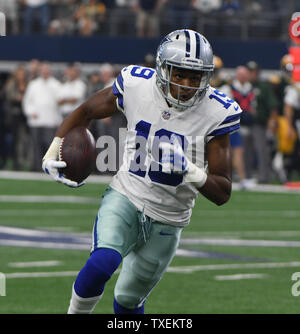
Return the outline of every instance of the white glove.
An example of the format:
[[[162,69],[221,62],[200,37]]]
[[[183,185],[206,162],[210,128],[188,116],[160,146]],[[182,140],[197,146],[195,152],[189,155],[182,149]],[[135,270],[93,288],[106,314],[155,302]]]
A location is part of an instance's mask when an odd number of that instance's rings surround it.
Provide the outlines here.
[[[67,166],[66,162],[62,161],[58,161],[53,159],[47,159],[43,161],[42,167],[45,172],[51,176],[55,181],[66,185],[73,188],[77,188],[85,184],[84,182],[79,184],[77,182],[70,180],[66,178],[60,173],[58,169],[63,168]]]
[[[167,142],[162,142],[159,146],[162,152],[161,163],[162,168],[162,172],[167,173],[184,174],[188,171],[189,167],[189,162],[185,155],[183,150],[181,146],[178,142],[173,143]]]
[[[58,170],[61,168],[65,168],[67,165],[65,161],[59,161],[57,160],[59,156],[59,150],[62,140],[61,138],[57,137],[55,137],[49,148],[47,152],[43,158],[42,169],[54,179],[55,181],[63,184],[73,188],[77,188],[85,184],[85,182],[79,184],[76,182],[68,179],[64,177],[62,173]]]
[[[160,143],[159,147],[162,151],[162,156],[161,160],[162,172],[169,173],[182,174],[185,182],[190,182],[197,188],[201,188],[205,183],[207,179],[207,175],[203,169],[198,167],[194,164],[187,158],[177,137],[173,135],[173,139],[171,136],[171,142],[164,142]]]

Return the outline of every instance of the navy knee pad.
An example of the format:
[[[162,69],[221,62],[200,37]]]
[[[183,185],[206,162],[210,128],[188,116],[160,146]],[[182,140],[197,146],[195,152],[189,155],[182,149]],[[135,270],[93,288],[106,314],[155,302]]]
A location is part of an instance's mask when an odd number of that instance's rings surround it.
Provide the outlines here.
[[[111,276],[121,263],[122,259],[121,255],[115,250],[107,248],[99,248],[93,252],[88,260],[85,265],[79,273],[75,281],[74,285],[74,289],[77,295],[84,298],[87,298],[101,295],[104,289],[105,283],[109,280]]]

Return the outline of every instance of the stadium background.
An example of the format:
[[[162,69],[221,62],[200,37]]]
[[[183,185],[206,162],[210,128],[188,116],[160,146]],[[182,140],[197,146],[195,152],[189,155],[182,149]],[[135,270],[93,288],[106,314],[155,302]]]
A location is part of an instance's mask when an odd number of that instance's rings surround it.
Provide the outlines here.
[[[0,11],[5,13],[7,21],[7,36],[0,39],[0,270],[6,277],[6,297],[0,297],[0,313],[65,313],[70,295],[70,288],[76,273],[84,263],[88,252],[91,228],[101,196],[111,175],[93,175],[86,186],[76,192],[61,187],[32,167],[33,153],[30,132],[20,103],[19,113],[11,118],[6,86],[18,67],[23,66],[29,78],[30,63],[48,61],[55,77],[63,83],[65,70],[74,62],[79,69],[81,78],[91,90],[102,88],[101,71],[108,65],[112,65],[114,77],[126,64],[145,64],[153,67],[153,55],[162,36],[175,29],[188,27],[204,34],[211,43],[215,54],[223,61],[222,76],[232,81],[237,67],[251,61],[257,62],[261,69],[261,77],[267,82],[273,77],[281,78],[283,69],[281,61],[292,45],[288,31],[292,13],[300,11],[300,4],[298,0],[278,1],[265,0],[229,1],[163,1],[143,1],[127,0],[106,1],[52,0],[1,0]],[[204,199],[197,200],[191,224],[183,234],[183,240],[169,272],[149,299],[147,312],[154,313],[299,313],[299,298],[291,293],[293,273],[300,271],[299,254],[300,236],[299,215],[299,191],[279,184],[280,180],[274,172],[269,185],[257,185],[245,193],[235,184],[231,202],[219,211]],[[97,313],[112,313],[111,298],[115,277],[108,286],[103,301],[96,308]],[[161,6],[154,15],[152,32],[142,31],[143,17],[150,15],[152,4]],[[297,169],[288,181],[299,181]],[[95,74],[98,80],[96,85],[91,81]],[[197,296],[187,303],[186,296]],[[274,137],[270,145],[274,146]]]

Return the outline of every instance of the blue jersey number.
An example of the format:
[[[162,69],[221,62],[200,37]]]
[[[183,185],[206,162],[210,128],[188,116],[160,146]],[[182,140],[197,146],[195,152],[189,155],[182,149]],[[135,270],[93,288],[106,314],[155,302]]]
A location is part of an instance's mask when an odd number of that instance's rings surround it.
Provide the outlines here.
[[[147,68],[139,66],[134,66],[130,72],[132,76],[136,77],[140,77],[146,79],[150,79],[153,75],[156,72],[153,69],[149,68]]]
[[[214,92],[216,94],[210,94],[209,97],[210,99],[214,99],[221,103],[227,110],[231,105],[231,104],[235,102],[234,100],[228,98],[227,95],[215,89]]]
[[[150,165],[148,173],[150,179],[154,182],[166,185],[174,186],[178,186],[183,180],[183,176],[179,174],[171,173],[166,173],[162,172],[162,168],[159,163],[161,159],[158,147],[160,142],[164,140],[163,138],[170,140],[171,136],[175,135],[180,138],[179,142],[181,143],[184,150],[187,143],[182,135],[170,131],[165,129],[161,129],[155,132],[155,133],[151,151],[153,154],[153,159]],[[136,150],[134,158],[131,162],[129,172],[144,178],[146,175],[146,167],[145,162],[147,154],[147,140],[149,136],[151,125],[150,123],[143,121],[137,122],[137,124],[135,129],[137,133],[136,140]]]

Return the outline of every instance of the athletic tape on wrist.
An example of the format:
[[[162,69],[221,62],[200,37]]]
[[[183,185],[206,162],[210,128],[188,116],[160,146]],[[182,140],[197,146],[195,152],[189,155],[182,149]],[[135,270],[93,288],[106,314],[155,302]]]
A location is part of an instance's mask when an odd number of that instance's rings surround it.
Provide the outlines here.
[[[59,154],[59,150],[61,143],[63,139],[59,137],[55,137],[52,142],[48,149],[48,150],[43,158],[43,161],[47,159],[52,159],[56,160],[57,159]]]

